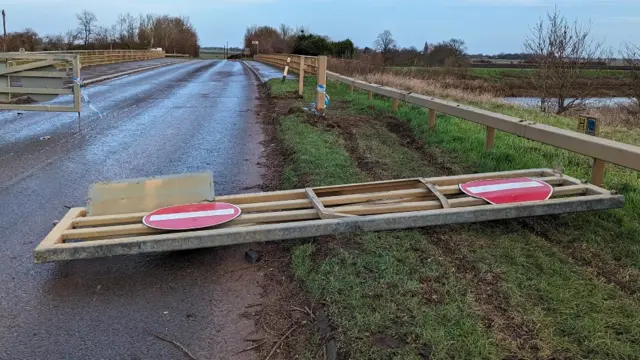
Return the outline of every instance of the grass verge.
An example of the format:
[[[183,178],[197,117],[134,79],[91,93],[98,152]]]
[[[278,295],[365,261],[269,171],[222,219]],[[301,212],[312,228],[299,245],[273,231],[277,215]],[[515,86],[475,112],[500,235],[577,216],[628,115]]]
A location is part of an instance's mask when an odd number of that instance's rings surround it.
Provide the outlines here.
[[[485,224],[351,235],[298,246],[293,249],[293,271],[316,301],[325,303],[336,330],[340,351],[344,358],[370,359],[539,358],[637,358],[640,353],[640,317],[638,265],[640,261],[638,214],[638,174],[612,167],[608,172],[606,183],[627,197],[627,207],[622,210],[582,215],[568,215],[551,218],[508,221]],[[505,134],[498,134],[495,149],[488,153],[483,152],[483,129],[466,121],[439,115],[437,131],[428,133],[425,110],[404,105],[391,117],[391,101],[384,99],[367,100],[364,93],[348,94],[346,87],[330,83],[327,90],[333,98],[327,114],[341,125],[329,127],[309,120],[307,114],[295,113],[280,118],[277,135],[288,149],[286,186],[296,187],[466,171],[490,171],[563,165],[569,174],[587,177],[589,166],[588,159]],[[295,82],[272,81],[273,93],[282,95],[296,90]],[[311,102],[315,85],[311,78],[306,83],[304,103]],[[406,127],[408,132],[398,131],[386,119],[395,119],[397,127]],[[406,138],[411,137],[423,145],[417,146]]]

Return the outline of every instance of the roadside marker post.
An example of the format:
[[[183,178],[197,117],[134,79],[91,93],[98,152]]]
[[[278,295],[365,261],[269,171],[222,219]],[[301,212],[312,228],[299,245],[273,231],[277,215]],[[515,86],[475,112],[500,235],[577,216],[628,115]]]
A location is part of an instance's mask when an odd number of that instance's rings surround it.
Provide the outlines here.
[[[288,74],[291,58],[289,57],[287,57],[287,61],[285,66],[282,79],[282,83],[284,83]]]

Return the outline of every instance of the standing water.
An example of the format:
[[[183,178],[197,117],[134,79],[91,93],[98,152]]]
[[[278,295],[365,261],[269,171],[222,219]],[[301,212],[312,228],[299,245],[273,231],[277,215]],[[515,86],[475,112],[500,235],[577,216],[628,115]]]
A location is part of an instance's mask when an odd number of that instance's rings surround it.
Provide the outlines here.
[[[585,105],[588,107],[614,107],[620,105],[625,105],[630,103],[634,101],[634,98],[620,97],[606,97],[602,98],[590,98],[585,101]],[[539,107],[541,99],[538,97],[507,97],[502,99],[507,103],[518,105],[525,107]],[[556,101],[551,99],[548,106],[551,107],[555,107]],[[565,101],[570,102],[568,101],[574,100],[570,98]]]

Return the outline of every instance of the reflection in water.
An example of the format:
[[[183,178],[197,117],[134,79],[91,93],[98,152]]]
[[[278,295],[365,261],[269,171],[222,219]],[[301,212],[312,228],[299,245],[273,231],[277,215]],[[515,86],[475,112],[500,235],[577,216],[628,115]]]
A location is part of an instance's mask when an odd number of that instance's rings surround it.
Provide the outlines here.
[[[591,98],[586,100],[585,105],[588,107],[611,107],[628,104],[635,100],[633,98],[619,97],[607,97],[603,98]],[[507,103],[519,105],[525,107],[540,107],[540,98],[536,97],[507,97],[502,99]],[[547,106],[550,108],[557,108],[557,100],[551,99]],[[571,97],[566,102],[573,100]]]

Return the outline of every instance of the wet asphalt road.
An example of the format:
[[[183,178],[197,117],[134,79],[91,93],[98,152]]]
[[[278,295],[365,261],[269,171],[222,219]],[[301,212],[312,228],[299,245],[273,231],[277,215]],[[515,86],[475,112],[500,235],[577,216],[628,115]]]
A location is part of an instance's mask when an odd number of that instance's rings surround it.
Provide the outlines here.
[[[256,283],[259,274],[252,270],[227,275],[231,271],[248,266],[243,260],[244,248],[207,249],[194,251],[33,265],[32,250],[51,229],[53,221],[62,217],[70,206],[84,206],[90,183],[108,180],[213,170],[216,195],[259,190],[262,132],[254,114],[257,92],[255,76],[239,62],[215,61],[191,61],[117,79],[87,87],[86,92],[102,116],[84,106],[81,129],[78,133],[76,115],[67,113],[26,113],[19,115],[14,111],[0,113],[0,279],[0,359],[184,359],[184,354],[179,349],[150,335],[147,329],[178,341],[200,359],[251,358],[249,352],[238,357],[230,355],[247,345],[239,340],[252,330],[251,322],[240,317],[246,305],[259,300],[260,290]],[[67,96],[52,102],[71,103]]]

